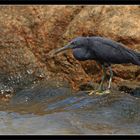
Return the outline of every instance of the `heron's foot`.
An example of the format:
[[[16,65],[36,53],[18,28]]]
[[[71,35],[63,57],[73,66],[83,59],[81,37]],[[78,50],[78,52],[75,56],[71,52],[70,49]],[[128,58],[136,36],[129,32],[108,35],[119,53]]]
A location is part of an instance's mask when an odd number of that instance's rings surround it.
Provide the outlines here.
[[[98,94],[98,95],[103,93],[105,91],[99,90],[91,90],[86,92],[88,92],[88,95]]]
[[[103,91],[99,90],[94,94],[98,95],[102,95],[109,94],[111,93],[111,90],[108,89],[106,90],[101,90]]]
[[[95,90],[91,90],[87,91],[88,95],[91,95],[95,93]]]
[[[112,90],[108,89],[103,92],[106,94],[108,94],[112,92],[110,91]]]
[[[103,90],[96,90],[95,94],[97,95],[101,95],[105,94],[105,91]]]
[[[112,92],[108,89],[106,90],[95,90],[87,91],[88,93],[88,95],[94,95],[92,94],[98,95],[102,95],[111,93]]]

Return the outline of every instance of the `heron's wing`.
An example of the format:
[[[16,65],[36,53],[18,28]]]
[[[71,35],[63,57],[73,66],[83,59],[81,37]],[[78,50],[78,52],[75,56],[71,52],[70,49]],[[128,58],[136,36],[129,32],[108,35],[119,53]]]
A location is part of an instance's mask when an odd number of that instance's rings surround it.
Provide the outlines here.
[[[89,48],[93,49],[92,50],[92,51],[98,60],[101,61],[109,63],[119,63],[117,64],[124,63],[131,63],[131,61],[133,58],[134,57],[135,59],[135,54],[134,54],[129,50],[123,46],[123,44],[107,39],[101,38],[99,39],[94,40],[93,46]]]

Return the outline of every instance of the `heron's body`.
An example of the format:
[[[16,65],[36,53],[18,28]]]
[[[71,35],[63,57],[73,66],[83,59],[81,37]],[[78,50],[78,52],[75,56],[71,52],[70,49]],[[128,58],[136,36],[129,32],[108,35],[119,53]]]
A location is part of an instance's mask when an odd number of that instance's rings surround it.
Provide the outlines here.
[[[108,66],[110,71],[110,77],[108,89],[110,89],[112,80],[113,74],[111,67],[111,64],[118,64],[131,63],[140,66],[140,53],[138,52],[136,52],[127,48],[122,44],[113,40],[102,37],[97,37],[97,36],[95,37],[78,37],[74,39],[67,45],[66,46],[55,51],[55,55],[56,54],[67,49],[72,49],[73,53],[73,55],[77,60],[82,61],[89,60],[93,60],[97,61],[101,64],[103,69],[104,75],[102,78],[101,85],[100,83],[99,89],[102,90],[103,88],[103,83],[105,79],[106,75],[106,70],[105,66]]]
[[[73,49],[73,54],[76,59],[80,61],[89,60],[95,60],[100,62],[101,63],[115,64],[130,63],[137,65],[140,65],[140,54],[133,51],[127,48],[125,48],[123,44],[117,42],[106,38],[100,37],[87,37],[87,43],[85,43],[85,45],[81,47],[82,46],[77,46],[77,48]]]

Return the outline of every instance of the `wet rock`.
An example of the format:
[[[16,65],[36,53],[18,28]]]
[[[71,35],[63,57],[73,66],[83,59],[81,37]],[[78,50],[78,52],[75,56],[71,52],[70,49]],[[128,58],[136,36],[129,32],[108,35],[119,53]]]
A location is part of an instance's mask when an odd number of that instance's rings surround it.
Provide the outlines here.
[[[120,86],[119,89],[119,91],[122,91],[126,93],[131,93],[132,92],[132,88],[128,87],[124,85],[125,86]]]
[[[28,104],[28,105],[33,103],[36,102],[43,102],[45,99],[47,102],[47,99],[56,98],[63,97],[63,96],[68,94],[71,90],[67,88],[62,87],[64,88],[59,87],[61,88],[46,88],[44,87],[43,89],[39,88],[41,89],[37,89],[23,90],[21,91],[14,96],[13,97],[10,102],[13,106],[14,103],[14,105],[17,104],[24,105]]]
[[[136,97],[140,98],[140,88],[137,88],[133,89],[130,93],[131,95]]]
[[[109,94],[98,96],[100,95],[94,95],[90,96],[84,91],[80,91],[74,94],[70,93],[68,87],[63,87],[55,89],[51,88],[51,90],[47,90],[44,86],[38,85],[42,87],[36,87],[27,89],[19,93],[14,97],[12,102],[6,109],[8,112],[1,111],[0,114],[0,133],[5,134],[21,134],[19,133],[26,134],[86,134],[139,134],[140,130],[139,128],[140,118],[139,119],[140,111],[140,99],[131,96],[125,93],[121,93],[117,91],[113,91]],[[25,101],[25,97],[29,97],[28,104],[21,100]]]
[[[140,95],[140,90],[139,86],[136,86],[136,87],[132,85],[130,87],[129,83],[128,85],[122,85],[117,88],[119,89],[117,90],[122,91],[131,95],[131,96],[138,97],[139,99]]]
[[[79,87],[80,90],[91,90],[95,89],[95,85],[91,82],[83,84],[82,83]]]
[[[60,82],[54,81],[42,81],[42,82],[32,85],[29,89],[29,87],[23,90],[21,90],[14,95],[10,101],[10,105],[13,106],[20,104],[18,105],[23,106],[28,106],[32,104],[42,102],[46,102],[44,101],[48,102],[49,99],[53,98],[57,100],[57,98],[60,98],[64,96],[70,95],[72,94],[72,90],[68,85],[68,84]]]

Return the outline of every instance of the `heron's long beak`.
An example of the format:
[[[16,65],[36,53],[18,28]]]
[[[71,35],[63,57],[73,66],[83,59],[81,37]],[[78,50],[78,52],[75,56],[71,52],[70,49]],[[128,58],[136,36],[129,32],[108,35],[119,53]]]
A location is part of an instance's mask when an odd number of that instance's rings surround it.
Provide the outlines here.
[[[64,46],[64,47],[53,50],[52,51],[48,53],[48,58],[52,58],[53,57],[57,54],[63,51],[70,49],[72,46],[71,45],[68,45]]]
[[[66,46],[55,50],[53,54],[54,55],[66,50],[70,49],[70,45],[68,45]]]

